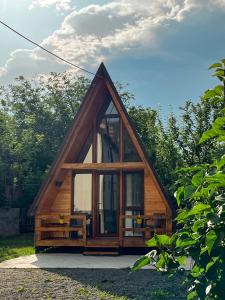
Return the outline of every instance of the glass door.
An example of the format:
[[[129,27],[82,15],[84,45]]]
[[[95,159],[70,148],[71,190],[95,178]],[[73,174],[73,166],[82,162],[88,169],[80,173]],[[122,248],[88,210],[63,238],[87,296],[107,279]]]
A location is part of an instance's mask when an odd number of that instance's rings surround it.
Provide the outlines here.
[[[97,187],[98,185],[97,194],[97,236],[118,236],[118,220],[119,198],[119,173],[104,173],[98,174],[97,179]]]
[[[136,216],[137,218],[125,218],[125,227],[131,229],[136,227],[137,228],[142,227],[143,223],[141,218],[138,224],[138,217],[138,216],[144,214],[144,176],[143,172],[125,172],[124,175],[124,179],[125,207],[125,215],[128,216]],[[124,236],[143,236],[142,232],[134,231],[126,231]]]

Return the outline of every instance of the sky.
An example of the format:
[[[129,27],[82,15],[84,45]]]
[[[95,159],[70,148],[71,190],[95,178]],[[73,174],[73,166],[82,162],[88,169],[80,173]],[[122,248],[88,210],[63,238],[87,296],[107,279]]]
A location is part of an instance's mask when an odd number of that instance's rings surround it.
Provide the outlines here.
[[[118,81],[124,84],[129,84],[128,88],[135,96],[135,104],[156,108],[160,108],[164,115],[172,112],[179,114],[178,108],[183,105],[185,101],[190,99],[196,102],[206,89],[213,87],[217,82],[208,69],[209,65],[225,57],[225,0],[118,0],[112,1],[98,0],[0,0],[0,19],[15,29],[51,51],[75,64],[87,69],[95,73],[99,65],[103,60],[113,81]],[[0,24],[0,85],[13,83],[14,79],[20,75],[30,78],[34,78],[40,75],[47,76],[51,71],[60,72],[68,70],[80,75],[79,71],[63,63],[24,40]]]

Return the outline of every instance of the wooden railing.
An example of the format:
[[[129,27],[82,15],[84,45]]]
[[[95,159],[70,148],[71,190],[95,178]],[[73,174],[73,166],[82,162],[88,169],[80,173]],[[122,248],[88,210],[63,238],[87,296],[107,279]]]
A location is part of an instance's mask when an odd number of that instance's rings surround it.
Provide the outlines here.
[[[76,232],[82,232],[82,237],[77,238],[82,245],[86,246],[86,241],[87,237],[86,230],[87,218],[85,214],[70,215],[55,213],[51,213],[53,214],[39,215],[36,216],[36,223],[35,227],[36,235],[36,241],[47,240],[61,239],[62,240],[76,240],[76,238],[71,237],[71,233]],[[74,224],[73,225],[73,221],[78,221],[78,225]],[[58,233],[62,233],[60,237],[56,237]]]
[[[142,233],[142,238],[146,240],[150,238],[156,233],[160,234],[163,233],[168,233],[167,230],[167,220],[166,216],[161,217],[157,219],[154,215],[149,216],[143,215],[121,215],[120,218],[120,224],[119,229],[120,227],[119,235],[120,243],[122,246],[124,238],[128,238],[125,235],[126,232],[135,232]],[[125,221],[127,219],[131,219],[137,221],[135,222],[135,226],[126,226]],[[160,220],[161,224],[156,224],[157,222],[159,223]]]
[[[66,214],[62,215],[58,213],[52,213],[50,214],[37,215],[35,219],[36,221],[35,228],[36,236],[36,246],[87,246],[87,234],[86,230],[87,226],[87,214],[78,214],[72,215]],[[162,216],[158,219],[153,215],[149,216],[145,215],[121,215],[119,222],[119,236],[118,245],[128,247],[138,246],[143,247],[146,240],[151,238],[156,233],[160,234],[163,233],[172,233],[168,226],[172,222],[166,215]],[[127,219],[132,219],[131,224],[125,223]],[[134,232],[133,236],[128,234],[125,234],[129,232]],[[75,234],[75,232],[79,232],[79,236]],[[136,233],[141,233],[141,235],[135,234]]]

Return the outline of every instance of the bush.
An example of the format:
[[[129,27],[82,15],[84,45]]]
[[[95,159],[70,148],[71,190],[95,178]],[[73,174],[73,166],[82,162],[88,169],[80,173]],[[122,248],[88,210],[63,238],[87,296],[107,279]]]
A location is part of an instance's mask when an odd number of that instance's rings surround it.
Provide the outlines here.
[[[206,91],[203,97],[204,99],[213,103],[219,103],[221,108],[218,116],[213,123],[211,129],[205,132],[202,136],[199,143],[203,143],[211,140],[222,150],[218,159],[214,158],[214,163],[199,165],[179,170],[178,188],[175,194],[178,206],[178,210],[176,219],[178,230],[170,237],[166,235],[156,235],[146,243],[150,247],[156,247],[160,250],[158,256],[156,250],[152,250],[147,254],[139,259],[133,266],[132,270],[137,270],[148,264],[153,264],[157,270],[172,275],[178,272],[184,273],[184,266],[186,258],[190,257],[193,262],[190,272],[188,274],[186,281],[189,287],[188,292],[188,299],[223,299],[225,292],[225,154],[224,156],[225,131],[225,59],[209,67],[215,69],[215,75],[220,80],[221,84],[210,90]]]

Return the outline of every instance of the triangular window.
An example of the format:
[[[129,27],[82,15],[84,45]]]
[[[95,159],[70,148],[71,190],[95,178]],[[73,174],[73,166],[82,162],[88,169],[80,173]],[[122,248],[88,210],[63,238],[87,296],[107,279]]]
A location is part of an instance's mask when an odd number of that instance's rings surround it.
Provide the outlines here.
[[[83,147],[80,149],[82,149],[80,153],[79,154],[77,161],[79,163],[92,163],[93,161],[93,157],[92,153],[93,149],[92,145],[93,141],[93,136],[92,132],[91,132],[85,142]]]
[[[111,100],[109,104],[109,105],[105,113],[105,115],[118,115],[118,113],[114,104]]]
[[[137,162],[141,161],[141,160],[133,143],[131,140],[129,135],[126,129],[124,131],[124,159],[122,159],[126,162]]]
[[[91,144],[87,153],[83,161],[83,163],[92,163],[93,162],[92,159],[92,144]]]

